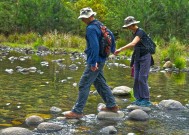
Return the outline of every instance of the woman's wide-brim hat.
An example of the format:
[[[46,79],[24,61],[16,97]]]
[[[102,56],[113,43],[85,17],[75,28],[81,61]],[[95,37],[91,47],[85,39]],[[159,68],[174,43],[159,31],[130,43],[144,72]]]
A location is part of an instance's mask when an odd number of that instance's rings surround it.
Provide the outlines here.
[[[93,11],[90,7],[87,7],[80,10],[80,17],[79,15],[78,19],[87,18],[91,17],[93,14],[94,16],[98,13],[94,12]]]
[[[134,17],[132,16],[127,16],[129,17],[125,18],[124,22],[125,24],[121,27],[126,28],[134,24],[136,24],[140,23],[140,21],[136,21]]]

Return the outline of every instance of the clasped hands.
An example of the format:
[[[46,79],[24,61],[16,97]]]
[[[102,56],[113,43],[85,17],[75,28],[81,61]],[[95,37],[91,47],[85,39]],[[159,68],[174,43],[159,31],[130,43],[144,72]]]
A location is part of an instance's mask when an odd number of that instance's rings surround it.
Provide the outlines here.
[[[114,55],[118,55],[121,51],[121,49],[122,48],[118,49],[114,52]]]

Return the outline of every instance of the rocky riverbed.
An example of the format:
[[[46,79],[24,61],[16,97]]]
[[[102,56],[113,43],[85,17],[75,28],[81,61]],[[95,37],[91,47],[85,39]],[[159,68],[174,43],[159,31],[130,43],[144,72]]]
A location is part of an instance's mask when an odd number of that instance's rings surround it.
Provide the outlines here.
[[[93,113],[86,114],[82,119],[66,119],[63,114],[66,110],[57,106],[53,106],[46,108],[52,116],[51,118],[45,118],[39,115],[31,115],[25,118],[23,115],[19,115],[19,118],[25,119],[23,123],[16,126],[5,127],[0,130],[0,135],[59,135],[82,134],[115,134],[136,135],[140,134],[151,135],[167,134],[174,135],[181,135],[189,133],[189,120],[188,113],[189,103],[183,104],[178,100],[167,98],[165,98],[163,94],[152,94],[153,105],[149,107],[130,106],[130,91],[132,90],[129,86],[121,85],[113,85],[112,91],[119,103],[121,102],[125,106],[121,106],[119,113],[101,112],[96,113],[99,107],[105,105],[102,103],[95,107],[87,109]],[[76,71],[80,69],[81,65],[85,65],[84,59],[85,57],[84,53],[73,52],[69,53],[63,50],[54,50],[52,51],[47,48],[42,46],[36,51],[31,49],[15,48],[11,48],[3,46],[0,46],[0,65],[4,64],[5,59],[9,61],[7,67],[1,70],[10,76],[16,74],[22,74],[25,78],[23,79],[29,79],[29,75],[33,76],[33,74],[41,76],[47,72],[52,63],[56,64],[58,68],[55,70],[54,74],[60,74],[61,71],[73,71],[75,75],[61,78],[56,83],[65,84],[70,84],[71,89],[77,88],[77,81],[73,81],[75,77]],[[125,60],[130,60],[130,58],[123,56],[119,56],[117,57],[111,57],[105,66],[109,69],[130,69],[130,67],[120,61]],[[56,56],[59,55],[68,55],[71,63],[67,64],[65,59],[63,58],[54,59],[50,61],[39,61],[40,68],[31,64],[33,54],[35,57],[44,57],[50,55]],[[188,68],[181,70],[171,67],[165,67],[155,66],[151,68],[151,73],[170,73],[189,72]],[[9,106],[18,100],[18,99],[11,98],[5,105],[1,105],[3,114]],[[54,83],[44,80],[40,86],[49,88]],[[14,110],[21,109],[23,103],[19,102]],[[94,90],[89,95],[98,97],[98,93]],[[21,54],[18,56],[10,55],[11,52],[15,52]],[[31,62],[26,66],[20,66],[23,62]],[[153,99],[159,98],[163,99],[157,102]],[[14,63],[20,63],[17,66],[11,67]],[[1,86],[2,93],[3,91],[4,93],[2,85]],[[123,81],[118,78],[119,82]],[[4,96],[1,101],[5,100]],[[66,101],[65,102],[61,103],[66,105]],[[72,108],[70,104],[68,108]],[[171,95],[166,96],[171,98]],[[40,104],[43,101],[39,100]],[[158,87],[162,86],[160,83]],[[65,96],[66,99],[70,99],[69,98]],[[34,90],[38,89],[37,86]],[[5,117],[0,118],[4,119]]]

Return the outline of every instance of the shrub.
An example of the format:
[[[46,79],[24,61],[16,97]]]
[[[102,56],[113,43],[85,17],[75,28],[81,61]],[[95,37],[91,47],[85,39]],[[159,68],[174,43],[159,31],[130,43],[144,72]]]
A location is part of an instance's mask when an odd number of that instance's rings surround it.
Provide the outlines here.
[[[42,38],[41,37],[37,38],[37,40],[33,43],[33,47],[36,49],[39,47],[37,46],[43,45],[44,42]]]
[[[6,42],[6,37],[2,34],[0,34],[0,42]]]
[[[160,57],[160,61],[164,61],[168,56],[168,53],[167,48],[163,50],[161,50]]]
[[[125,40],[120,38],[120,40],[119,38],[116,42],[116,47],[117,49],[125,45],[126,43],[126,41]]]
[[[172,38],[169,45],[168,52],[168,56],[173,62],[177,57],[184,56],[185,56],[185,52],[184,54],[185,51],[185,48],[183,44],[182,46],[182,43],[177,40],[175,39],[177,38]]]
[[[58,34],[57,32],[53,33],[52,32],[50,33],[45,34],[42,38],[44,42],[44,45],[50,48],[54,48],[53,49],[57,48],[61,48],[66,49],[73,48],[79,50],[84,49],[85,47],[86,42],[85,39],[80,37],[76,35],[66,34]]]
[[[13,34],[12,34],[8,36],[8,42],[15,43],[19,40],[19,34],[17,33]]]
[[[183,69],[186,65],[186,59],[183,57],[177,57],[174,62],[176,68]]]
[[[18,39],[17,43],[24,44],[30,44],[35,42],[39,36],[37,33],[31,32],[30,33],[24,34],[20,34]]]

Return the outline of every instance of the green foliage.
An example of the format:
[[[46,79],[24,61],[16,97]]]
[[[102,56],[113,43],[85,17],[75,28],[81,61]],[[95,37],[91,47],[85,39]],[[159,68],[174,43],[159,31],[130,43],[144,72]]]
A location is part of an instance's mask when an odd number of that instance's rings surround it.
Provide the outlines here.
[[[179,85],[181,85],[181,86],[186,84],[186,79],[187,81],[186,76],[186,74],[182,72],[181,72],[177,74],[174,74],[172,77],[175,82]]]
[[[16,29],[15,24],[15,19],[16,19],[14,15],[14,7],[16,3],[11,1],[0,1],[0,10],[1,8],[0,13],[0,33],[2,33],[6,34],[11,33],[14,29],[15,27]]]
[[[186,65],[186,60],[185,58],[187,53],[186,46],[187,45],[185,45],[175,38],[172,38],[169,43],[165,43],[168,45],[161,46],[161,50],[158,46],[157,49],[157,51],[156,56],[159,57],[160,61],[163,61],[168,58],[176,65],[174,66],[180,69],[184,68]]]
[[[188,44],[189,14],[188,10],[189,4],[188,0],[177,0],[179,1],[163,0],[156,1],[154,0],[112,0],[0,0],[0,33],[3,35],[8,36],[8,42],[19,44],[32,44],[36,47],[39,45],[44,44],[49,47],[57,47],[67,46],[77,48],[84,48],[82,44],[85,44],[81,38],[76,36],[72,37],[72,35],[78,35],[85,36],[85,29],[86,25],[80,20],[77,19],[79,15],[79,9],[86,7],[91,7],[97,14],[96,18],[103,22],[114,34],[117,40],[117,48],[130,42],[131,33],[128,31],[123,31],[122,27],[124,23],[124,19],[128,16],[132,15],[138,20],[140,21],[139,26],[143,28],[148,34],[149,32],[151,36],[158,45],[158,49],[156,55],[158,58],[163,59],[169,57],[174,60],[182,55],[186,55],[183,47],[183,43]],[[0,41],[5,42],[4,36],[0,36]],[[161,48],[166,48],[168,49],[167,53],[161,50]],[[132,51],[126,51],[126,55],[130,55]],[[60,32],[55,36],[54,30]],[[65,40],[65,35],[67,35],[69,38]],[[38,34],[33,33],[38,33],[43,36],[41,38]],[[62,35],[59,33],[70,33]],[[123,43],[125,39],[126,43]]]
[[[168,48],[164,49],[161,50],[160,61],[164,61],[167,57],[168,59],[168,53],[167,49]]]
[[[0,5],[0,32],[7,35],[7,34],[20,33],[34,32],[42,34],[56,30],[60,32],[84,35],[84,31],[85,25],[79,20],[77,18],[79,15],[79,10],[84,7],[90,7],[97,13],[96,17],[112,30],[117,37],[121,37],[122,29],[123,24],[126,17],[130,15],[135,16],[136,19],[140,21],[139,26],[143,28],[147,33],[151,33],[152,38],[156,36],[168,42],[174,37],[187,43],[188,39],[189,20],[188,18],[189,14],[188,10],[189,4],[188,0],[170,1],[160,0],[158,1],[150,0],[89,0],[36,0],[1,0]]]
[[[12,34],[8,36],[8,42],[15,43],[17,42],[19,38],[19,34],[17,33],[13,34]]]
[[[85,49],[86,43],[85,39],[77,35],[67,34],[58,33],[57,31],[53,31],[55,32],[50,32],[45,34],[42,36],[41,36],[36,33],[21,34],[16,33],[9,36],[6,41],[7,42],[12,43],[10,44],[6,43],[6,45],[16,46],[23,47],[23,46],[26,47],[26,46],[33,47],[35,50],[38,46],[43,45],[50,48],[51,49],[68,49],[68,48],[82,51]],[[0,34],[0,40],[2,39],[4,40],[3,34],[1,39],[1,35]],[[1,41],[3,42],[4,45],[5,43],[5,41]]]
[[[36,33],[32,32],[25,34],[20,34],[18,40],[19,43],[24,44],[29,44],[35,42],[37,40],[38,36]]]
[[[46,34],[42,37],[44,42],[44,45],[50,48],[75,48],[79,49],[84,50],[86,42],[85,43],[85,39],[80,37],[76,35],[66,34],[60,34],[56,32],[52,33],[48,33]]]
[[[6,42],[7,41],[6,37],[2,34],[0,34],[0,42]]]
[[[76,15],[74,11],[72,9],[72,4],[71,6],[69,2],[66,2],[62,0],[36,0],[21,0],[17,1],[17,0],[13,2],[0,2],[0,6],[3,10],[0,11],[0,23],[0,31],[5,32],[26,32],[33,31],[41,33],[49,32],[49,31],[57,29],[60,31],[71,31],[76,29],[77,27]]]
[[[174,62],[176,68],[182,69],[186,67],[186,58],[182,57],[177,57]]]
[[[121,39],[116,40],[116,47],[117,49],[125,45],[126,45],[126,41],[125,40],[120,38]]]
[[[32,32],[25,34],[20,34],[16,33],[12,35],[9,35],[8,40],[9,42],[16,43],[24,44],[28,44],[32,43],[37,40],[38,36],[36,33]]]
[[[119,38],[116,42],[116,47],[117,49],[121,47],[122,47],[127,44],[125,40],[120,38],[120,40]],[[119,53],[124,55],[128,56],[131,56],[132,54],[132,50],[126,50],[128,51],[123,51]]]
[[[167,43],[163,38],[159,36],[155,36],[153,39],[158,47],[162,47],[163,48],[167,47]]]
[[[168,52],[168,57],[173,61],[177,58],[181,56],[185,56],[185,49],[184,45],[181,44],[176,38],[172,38],[169,45]]]
[[[37,46],[43,45],[44,42],[42,38],[40,37],[36,38],[38,39],[33,43],[33,48],[36,49],[39,47]]]
[[[133,88],[130,92],[131,97],[130,95],[130,100],[131,102],[135,101],[134,92]]]

